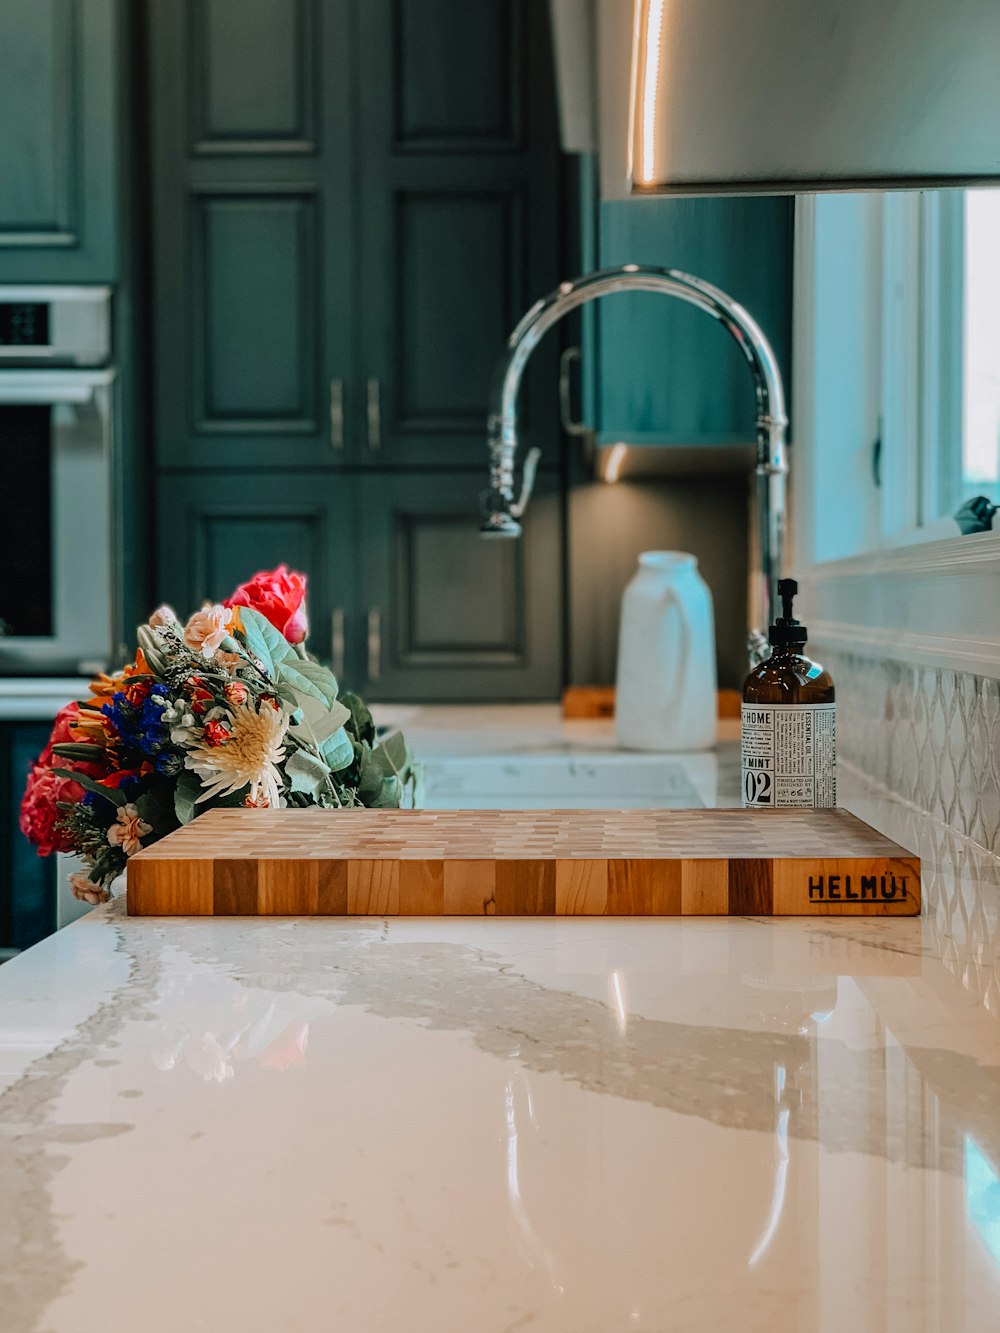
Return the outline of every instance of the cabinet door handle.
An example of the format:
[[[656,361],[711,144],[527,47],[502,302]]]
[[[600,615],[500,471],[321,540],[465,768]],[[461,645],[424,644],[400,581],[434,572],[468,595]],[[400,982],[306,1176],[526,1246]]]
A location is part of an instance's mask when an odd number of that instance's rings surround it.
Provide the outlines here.
[[[331,625],[331,662],[332,672],[339,682],[344,673],[345,661],[345,613],[343,608],[337,608],[332,612]]]
[[[376,451],[381,449],[382,442],[381,433],[381,390],[380,381],[376,378],[369,378],[367,382],[367,420],[368,446],[370,450]]]
[[[561,424],[565,433],[574,437],[586,436],[588,432],[586,424],[572,417],[571,368],[573,364],[582,360],[581,348],[572,345],[563,351],[560,358],[559,373],[559,396]]]
[[[381,672],[382,641],[381,628],[381,611],[377,608],[372,608],[368,611],[367,620],[367,637],[368,677],[370,682],[376,681],[380,678]]]
[[[342,450],[344,446],[344,384],[342,380],[334,378],[330,382],[329,419],[330,445],[336,451]]]

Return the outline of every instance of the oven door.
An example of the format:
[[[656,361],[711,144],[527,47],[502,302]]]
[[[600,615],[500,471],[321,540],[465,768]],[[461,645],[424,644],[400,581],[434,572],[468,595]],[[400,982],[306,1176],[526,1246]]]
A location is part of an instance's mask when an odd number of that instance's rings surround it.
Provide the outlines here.
[[[115,371],[9,369],[0,373],[0,675],[87,674],[108,668],[112,655],[113,613],[113,415]]]

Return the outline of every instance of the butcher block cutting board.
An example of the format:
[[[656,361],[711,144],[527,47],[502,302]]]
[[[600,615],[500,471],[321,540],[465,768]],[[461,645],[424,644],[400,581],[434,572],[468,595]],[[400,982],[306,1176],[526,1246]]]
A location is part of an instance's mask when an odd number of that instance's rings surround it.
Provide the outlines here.
[[[917,915],[920,910],[920,860],[844,810],[746,810],[504,811],[314,810],[213,810],[132,857],[128,867],[128,912],[135,915],[809,915]]]

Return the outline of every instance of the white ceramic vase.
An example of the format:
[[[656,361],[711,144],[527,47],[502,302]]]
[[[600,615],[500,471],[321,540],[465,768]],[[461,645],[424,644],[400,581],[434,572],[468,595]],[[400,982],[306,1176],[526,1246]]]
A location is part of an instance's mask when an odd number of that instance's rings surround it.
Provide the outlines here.
[[[693,751],[713,746],[716,738],[717,684],[713,607],[710,589],[698,573],[696,557],[683,552],[655,551],[639,555],[639,568],[623,594],[619,639],[616,699],[616,730],[619,744],[625,748],[658,751]]]

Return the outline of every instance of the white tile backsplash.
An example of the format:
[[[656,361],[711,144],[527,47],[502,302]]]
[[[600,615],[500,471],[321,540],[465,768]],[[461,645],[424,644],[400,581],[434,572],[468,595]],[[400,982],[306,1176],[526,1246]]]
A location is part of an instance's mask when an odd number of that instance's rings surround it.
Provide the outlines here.
[[[1000,681],[969,674],[846,653],[819,643],[815,654],[832,673],[837,687],[839,754],[861,772],[993,853],[1000,854]]]

